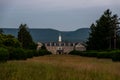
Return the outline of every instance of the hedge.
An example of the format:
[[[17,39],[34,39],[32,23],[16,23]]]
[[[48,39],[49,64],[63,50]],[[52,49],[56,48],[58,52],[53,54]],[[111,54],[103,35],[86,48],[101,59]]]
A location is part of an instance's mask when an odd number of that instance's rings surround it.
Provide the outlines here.
[[[82,56],[92,57],[96,57],[98,53],[95,51],[88,51],[83,53],[85,54]]]
[[[106,51],[85,51],[83,52],[74,50],[72,51],[68,54],[74,55],[78,55],[88,57],[92,57],[101,58],[105,58],[112,59],[114,61],[120,61],[120,50]]]
[[[73,50],[73,52],[72,50],[69,54],[73,55],[77,55],[90,57],[96,57],[97,53],[94,51],[89,51],[85,52]]]
[[[27,55],[24,50],[25,49],[19,48],[11,48],[9,51],[10,54],[9,59],[12,60],[23,60],[27,59]]]
[[[120,61],[120,50],[113,52],[114,53],[112,57],[112,60],[115,61]]]
[[[7,61],[9,59],[9,55],[8,50],[4,48],[0,48],[0,62]]]
[[[32,50],[24,50],[25,54],[26,54],[26,58],[32,58],[34,55],[34,51]]]
[[[113,54],[113,52],[98,52],[97,54],[97,58],[112,58]]]
[[[46,50],[42,50],[42,49],[38,51],[38,55],[40,56],[47,55],[53,54],[52,53]]]
[[[72,51],[68,54],[75,55],[81,55],[81,57],[83,53],[79,51],[74,50]]]

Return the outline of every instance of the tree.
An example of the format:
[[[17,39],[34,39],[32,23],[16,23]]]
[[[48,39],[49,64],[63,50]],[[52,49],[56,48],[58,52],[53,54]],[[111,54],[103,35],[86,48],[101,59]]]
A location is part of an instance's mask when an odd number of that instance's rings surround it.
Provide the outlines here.
[[[116,33],[118,33],[120,28],[119,27],[120,22],[118,21],[120,20],[117,15],[116,13],[115,15],[113,15],[111,23],[113,26],[113,32],[114,30],[113,39],[113,48],[116,49],[117,47],[117,43],[116,45],[117,41],[118,39],[119,41],[120,36]]]
[[[0,34],[2,34],[3,33],[3,29],[1,27],[0,29]]]
[[[87,42],[87,49],[95,49],[97,45],[96,45],[94,41],[95,41],[96,37],[95,32],[96,34],[96,27],[94,23],[92,23],[92,25],[90,27],[91,32],[89,36],[89,38]],[[93,46],[93,44],[94,44],[94,45]]]
[[[21,47],[21,45],[19,41],[18,42],[18,38],[17,40],[14,36],[10,35],[0,34],[0,47],[6,47],[4,46],[9,47],[13,47],[18,48],[16,47]]]
[[[21,47],[21,45],[19,41],[18,42],[18,38],[17,40],[14,36],[10,35],[6,35],[6,38],[4,38],[3,44],[8,47],[12,47],[16,48]]]
[[[41,47],[41,50],[47,50],[45,45],[44,43]]]
[[[109,9],[107,10],[106,10],[102,16],[101,16],[99,20],[96,21],[96,23],[91,25],[90,30],[91,30],[89,38],[87,42],[87,49],[100,50],[102,50],[112,48],[114,47],[114,43],[113,43],[115,35],[116,35],[115,32],[117,31],[114,31],[118,28],[115,26],[119,26],[116,24],[118,21],[117,17],[114,16],[116,15],[112,15],[112,13]]]
[[[34,48],[35,50],[36,46],[35,43],[34,43],[30,34],[28,31],[27,25],[25,24],[21,24],[19,28],[18,37],[18,39],[21,43],[23,48],[28,49],[33,49]]]

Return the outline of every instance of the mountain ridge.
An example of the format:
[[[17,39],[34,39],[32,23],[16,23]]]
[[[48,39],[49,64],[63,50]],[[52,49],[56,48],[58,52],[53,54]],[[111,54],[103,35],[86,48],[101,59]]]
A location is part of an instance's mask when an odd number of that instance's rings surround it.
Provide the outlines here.
[[[47,28],[29,28],[29,30],[28,30],[30,33],[32,37],[35,42],[54,42],[58,41],[58,37],[60,33],[62,37],[63,42],[64,41],[69,42],[81,42],[86,41],[89,35],[89,28],[81,28],[74,31],[60,31],[55,29]],[[20,29],[16,28],[3,28],[4,34],[11,34],[15,36],[16,37],[17,37],[18,31]]]

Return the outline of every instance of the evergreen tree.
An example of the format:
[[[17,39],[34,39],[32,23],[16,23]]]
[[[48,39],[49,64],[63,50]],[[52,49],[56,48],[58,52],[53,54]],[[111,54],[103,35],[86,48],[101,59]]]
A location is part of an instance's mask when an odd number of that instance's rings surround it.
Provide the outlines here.
[[[95,33],[96,29],[96,27],[94,23],[92,23],[92,25],[90,27],[91,32],[89,36],[89,38],[87,42],[87,48],[90,49],[95,49],[96,47],[95,41],[94,43],[96,36],[95,38],[96,34],[95,36],[96,31]],[[94,44],[94,45],[93,46],[93,44]]]
[[[112,19],[111,24],[113,25],[113,29],[114,33],[112,36],[113,36],[113,47],[114,49],[119,48],[120,48],[120,47],[117,46],[117,41],[119,44],[119,38],[120,38],[119,34],[116,33],[120,32],[119,28],[120,30],[119,26],[120,22],[118,21],[120,20],[117,15],[118,14],[116,14],[112,16]]]
[[[21,24],[19,28],[18,37],[18,39],[21,43],[23,48],[28,49],[35,49],[36,47],[35,43],[34,43],[30,34],[28,31],[27,25],[25,24]]]
[[[114,31],[118,28],[116,26],[118,25],[116,23],[118,22],[117,16],[116,18],[114,14],[112,17],[112,13],[109,9],[107,10],[106,10],[102,16],[101,16],[99,20],[96,21],[96,24],[92,24],[90,28],[91,32],[87,43],[87,48],[89,49],[98,50],[102,49],[101,50],[112,48],[114,44],[113,41],[115,40],[113,40],[115,36],[114,36],[116,31]],[[117,22],[115,22],[116,20]]]
[[[3,29],[1,27],[0,29],[0,34],[2,34],[3,33]]]

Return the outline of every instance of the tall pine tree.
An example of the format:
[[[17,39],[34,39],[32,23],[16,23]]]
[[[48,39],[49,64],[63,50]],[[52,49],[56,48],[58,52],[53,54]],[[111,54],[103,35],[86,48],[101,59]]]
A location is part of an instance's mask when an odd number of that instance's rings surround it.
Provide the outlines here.
[[[32,38],[29,32],[28,33],[28,28],[26,24],[21,24],[19,28],[18,36],[18,40],[21,42],[23,48],[28,49],[35,49],[36,48],[35,43],[34,43]]]
[[[116,26],[118,25],[116,23],[118,22],[118,18],[117,20],[118,17],[114,17],[116,16],[111,14],[113,13],[108,9],[109,10],[106,10],[102,16],[101,16],[99,20],[97,20],[95,24],[92,24],[90,28],[91,30],[91,31],[87,44],[87,49],[94,50],[102,50],[114,48],[114,42],[112,42],[116,40],[114,40],[116,33],[115,35],[116,31],[114,31],[118,28]],[[117,22],[115,22],[116,20]]]

